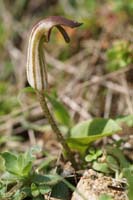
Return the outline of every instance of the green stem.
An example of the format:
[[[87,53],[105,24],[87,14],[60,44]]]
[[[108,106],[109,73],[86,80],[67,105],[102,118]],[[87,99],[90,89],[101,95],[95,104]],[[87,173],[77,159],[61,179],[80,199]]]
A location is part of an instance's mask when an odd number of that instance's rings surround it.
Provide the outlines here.
[[[42,109],[44,114],[47,118],[51,126],[51,127],[55,133],[58,140],[62,145],[64,149],[66,152],[68,158],[72,164],[75,169],[77,168],[77,164],[76,163],[73,155],[70,149],[61,133],[54,119],[49,110],[46,99],[45,100],[45,96],[44,92],[38,91],[36,92],[40,103]]]

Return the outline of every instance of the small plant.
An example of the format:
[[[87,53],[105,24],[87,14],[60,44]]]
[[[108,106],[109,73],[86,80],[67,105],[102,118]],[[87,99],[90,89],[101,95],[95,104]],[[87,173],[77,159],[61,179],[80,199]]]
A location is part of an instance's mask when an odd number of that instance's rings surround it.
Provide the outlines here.
[[[117,41],[113,44],[112,48],[110,48],[107,52],[107,70],[110,71],[115,71],[128,66],[128,65],[132,63],[133,59],[133,56],[131,46],[129,42],[125,41]]]
[[[77,27],[81,25],[81,23],[76,22],[66,19],[63,17],[56,16],[53,16],[41,21],[34,26],[32,30],[30,35],[28,48],[27,63],[27,76],[29,84],[35,89],[38,98],[43,111],[45,116],[46,116],[49,121],[50,124],[57,137],[57,138],[64,148],[65,151],[74,167],[76,167],[75,159],[74,159],[71,151],[65,140],[62,135],[54,119],[49,110],[46,99],[45,98],[45,92],[47,89],[48,85],[47,76],[46,63],[45,63],[43,43],[49,41],[52,29],[55,27],[60,31],[64,38],[66,42],[70,41],[69,37],[66,32],[62,26],[67,26],[71,28],[73,28]]]
[[[99,150],[96,150],[93,148],[89,150],[89,154],[88,155],[87,154],[85,158],[86,162],[91,162],[97,160],[99,156],[100,157],[102,154],[102,150],[98,149]]]
[[[55,174],[49,174],[45,175],[40,172],[41,170],[41,163],[40,166],[33,167],[34,162],[36,159],[36,155],[42,150],[38,147],[34,147],[24,153],[17,154],[8,152],[1,153],[0,160],[0,171],[2,175],[1,174],[0,185],[0,199],[3,200],[11,200],[9,199],[17,200],[21,200],[26,198],[27,197],[32,197],[32,199],[40,199],[38,200],[44,199],[44,195],[52,191],[52,187],[59,182],[60,182],[61,178]],[[53,160],[54,159],[47,159],[47,164]],[[43,169],[48,165],[43,164]]]
[[[29,40],[27,60],[27,75],[28,81],[32,88],[34,88],[45,116],[47,117],[52,128],[56,135],[58,140],[62,145],[66,153],[68,158],[71,162],[75,169],[77,165],[73,156],[71,149],[79,150],[81,154],[84,154],[90,143],[98,139],[112,134],[121,130],[120,126],[116,122],[111,119],[103,119],[99,118],[83,122],[75,126],[70,129],[70,137],[65,140],[53,117],[50,112],[47,104],[46,97],[56,108],[56,111],[59,104],[51,97],[47,93],[47,89],[48,85],[46,65],[44,55],[43,47],[43,43],[49,41],[51,32],[53,27],[57,27],[63,36],[66,42],[69,42],[69,37],[66,32],[62,26],[67,26],[72,28],[80,26],[82,24],[57,16],[53,16],[41,21],[34,26],[31,33]],[[70,117],[67,115],[67,119]]]

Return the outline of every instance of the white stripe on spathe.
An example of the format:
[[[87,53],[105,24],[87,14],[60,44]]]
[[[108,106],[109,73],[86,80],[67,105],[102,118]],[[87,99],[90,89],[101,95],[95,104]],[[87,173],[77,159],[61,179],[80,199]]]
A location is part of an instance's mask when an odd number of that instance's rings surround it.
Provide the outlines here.
[[[39,91],[43,91],[47,89],[47,74],[46,70],[44,53],[43,46],[43,42],[48,42],[48,41],[50,37],[51,29],[56,26],[63,36],[66,42],[69,42],[69,37],[67,34],[67,33],[61,25],[73,28],[77,27],[81,25],[81,23],[67,19],[61,16],[51,16],[47,18],[43,20],[42,20],[33,26],[29,39],[27,57],[27,78],[30,85],[35,89]]]
[[[47,89],[47,77],[45,66],[45,60],[44,60],[44,64],[43,66],[41,60],[40,62],[39,53],[39,44],[41,40],[42,37],[46,38],[46,35],[49,29],[51,28],[52,24],[51,22],[45,22],[44,20],[42,21],[41,21],[33,27],[33,28],[30,35],[28,47],[27,62],[27,77],[28,81],[31,86],[32,87],[40,91],[43,90]],[[41,59],[44,59],[44,55],[43,56]],[[41,84],[44,83],[44,85]],[[41,62],[41,66],[40,64]],[[43,53],[43,50],[42,51]]]

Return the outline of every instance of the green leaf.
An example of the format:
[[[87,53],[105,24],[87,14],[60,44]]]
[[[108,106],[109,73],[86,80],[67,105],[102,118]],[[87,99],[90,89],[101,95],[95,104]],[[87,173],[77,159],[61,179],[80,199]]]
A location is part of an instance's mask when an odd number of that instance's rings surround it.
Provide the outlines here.
[[[2,174],[1,179],[2,181],[6,183],[6,185],[9,184],[13,184],[17,182],[19,178],[19,176],[15,174],[11,173],[7,171],[6,172]]]
[[[100,163],[96,161],[92,164],[94,165],[92,166],[94,170],[104,173],[108,173],[106,174],[111,173],[111,170],[109,168],[107,163]]]
[[[34,146],[25,153],[21,155],[19,155],[19,160],[18,158],[19,164],[21,167],[22,175],[24,176],[28,176],[28,174],[30,174],[32,168],[33,162],[35,159],[35,154],[40,153],[41,149],[39,146]]]
[[[107,149],[106,150],[107,154],[112,156],[118,161],[116,162],[120,162],[119,163],[121,171],[123,168],[127,168],[131,165],[130,164],[126,159],[123,153],[123,152],[119,149],[115,147],[109,146],[105,148]]]
[[[62,178],[62,177],[57,176],[59,175],[54,175],[48,174],[48,175],[34,174],[32,178],[32,182],[34,182],[36,184],[40,184],[45,185],[43,184],[50,185],[54,185],[58,183]]]
[[[28,163],[27,164],[23,169],[22,171],[22,175],[26,177],[27,176],[30,174],[32,167],[33,163],[31,161]]]
[[[35,159],[35,155],[33,155],[39,152],[40,152],[40,148],[37,146],[35,146],[25,153],[16,155],[12,153],[8,152],[5,152],[0,155],[4,158],[5,162],[5,166],[7,171],[15,175],[17,175],[21,177],[21,178],[24,177],[28,176],[30,173],[32,168],[33,162]]]
[[[23,154],[24,164],[25,167],[29,162],[33,162],[35,159],[35,154],[39,153],[41,150],[39,146],[35,146],[33,147],[27,151],[27,152]]]
[[[52,188],[50,186],[46,185],[39,185],[38,187],[41,195],[42,194],[43,195],[48,193],[51,192]]]
[[[111,135],[119,131],[121,131],[121,128],[114,120],[110,119],[96,118],[96,119],[85,121],[78,124],[71,129],[70,134],[70,138],[67,139],[67,141],[69,145],[72,149],[76,149],[80,151],[82,153],[87,149],[89,144],[92,142],[97,140],[103,137]]]
[[[116,121],[118,124],[122,125],[120,124],[125,124],[129,127],[133,127],[133,114],[131,115],[123,116],[116,118],[115,122]]]
[[[62,124],[68,127],[71,127],[72,123],[72,121],[69,113],[62,103],[54,97],[47,94],[46,95],[46,96],[52,105],[54,110],[54,114],[57,121]]]
[[[33,197],[37,197],[40,193],[37,185],[33,183],[31,185],[31,192],[33,196]]]
[[[86,162],[90,162],[95,160],[100,156],[102,155],[102,150],[98,150],[92,153],[90,151],[90,155],[89,153],[85,158]]]
[[[86,162],[90,162],[96,160],[97,158],[97,156],[95,154],[93,155],[90,154],[86,156],[85,159]]]
[[[117,159],[112,156],[108,155],[107,154],[106,160],[108,167],[112,170],[116,172],[117,171],[119,171],[120,167]]]
[[[112,132],[120,131],[121,129],[116,123],[115,121],[111,119],[95,118],[96,119],[85,121],[80,123],[74,127],[72,128],[71,133],[71,137],[75,138],[79,138],[89,136],[94,136],[103,134],[108,135],[108,134],[112,134]]]
[[[40,193],[41,194],[43,195],[49,193],[51,191],[51,187],[46,185],[37,185],[34,183],[32,183],[31,186],[31,192],[33,197],[38,197]]]
[[[99,200],[113,200],[110,196],[106,194],[102,194],[101,196],[100,194]]]
[[[53,187],[52,191],[51,196],[52,197],[63,200],[69,200],[70,198],[70,192],[67,185],[65,183],[61,182],[57,184]]]
[[[18,160],[16,155],[9,152],[5,152],[0,155],[4,158],[5,162],[5,166],[7,171],[16,175],[20,175],[20,170],[18,164]]]

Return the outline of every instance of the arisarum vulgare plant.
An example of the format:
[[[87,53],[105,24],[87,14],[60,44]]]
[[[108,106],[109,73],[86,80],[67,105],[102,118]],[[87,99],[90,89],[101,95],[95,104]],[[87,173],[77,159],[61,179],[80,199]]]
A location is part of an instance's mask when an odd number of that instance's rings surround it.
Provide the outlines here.
[[[44,54],[44,42],[49,42],[52,29],[55,27],[60,31],[66,42],[70,41],[69,37],[63,26],[66,26],[72,28],[78,27],[82,24],[65,18],[60,16],[52,16],[42,20],[36,24],[34,26],[32,29],[29,40],[28,48],[27,61],[27,78],[29,83],[31,87],[35,89],[37,95],[41,106],[45,116],[46,116],[52,128],[56,135],[58,140],[62,145],[64,149],[66,152],[68,159],[70,160],[74,167],[76,167],[75,160],[71,151],[60,131],[54,119],[49,110],[46,99],[45,98],[45,93],[47,89],[48,85],[47,75],[46,64]]]

